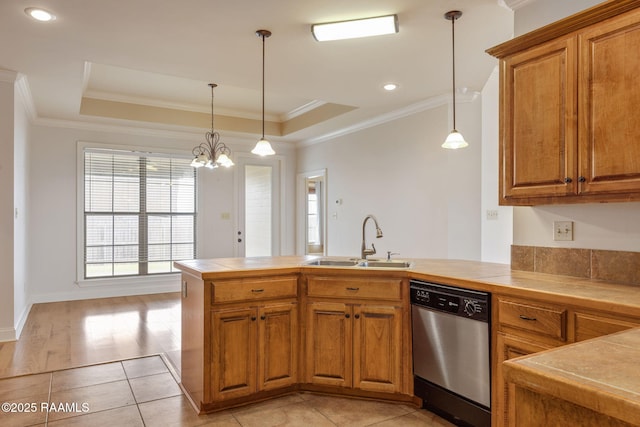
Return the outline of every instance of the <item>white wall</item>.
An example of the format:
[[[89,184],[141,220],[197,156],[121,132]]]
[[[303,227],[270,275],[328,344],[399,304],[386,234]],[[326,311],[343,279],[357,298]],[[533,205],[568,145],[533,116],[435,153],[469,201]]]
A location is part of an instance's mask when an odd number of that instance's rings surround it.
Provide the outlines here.
[[[0,121],[0,341],[15,339],[14,309],[14,218],[13,220],[14,204],[14,82],[16,77],[15,73],[4,72],[0,71]]]
[[[367,214],[375,214],[385,237],[376,240],[372,224],[367,225],[367,243],[376,245],[378,256],[385,256],[386,251],[399,252],[403,257],[480,259],[480,181],[478,177],[480,173],[481,136],[480,127],[480,100],[458,104],[457,126],[471,145],[467,149],[451,151],[440,148],[451,127],[449,105],[444,105],[321,143],[298,149],[297,173],[327,169],[328,213],[328,232],[327,243],[329,255],[359,256],[362,237],[362,222]]]
[[[586,204],[555,206],[525,207],[514,208],[514,244],[524,245],[589,248],[598,249],[640,251],[640,203],[613,203],[611,204]],[[601,2],[592,0],[577,0],[569,2],[559,2],[555,0],[537,0],[515,11],[515,34],[521,34],[590,7]],[[564,220],[574,221],[574,242],[554,242],[552,238],[553,221]]]
[[[569,1],[547,0],[534,0],[526,3],[515,11],[514,18],[514,34],[518,36],[571,15],[603,2],[600,0],[573,0]]]
[[[28,239],[29,259],[37,263],[37,268],[29,268],[30,297],[35,302],[66,300],[130,294],[159,292],[179,289],[179,279],[175,276],[166,281],[158,277],[148,280],[138,278],[127,284],[118,285],[106,284],[97,281],[80,286],[76,284],[77,252],[76,236],[77,224],[77,170],[77,141],[183,150],[187,153],[204,138],[204,134],[182,134],[104,129],[98,130],[40,125],[34,125],[31,130],[29,162],[29,234]],[[202,227],[198,237],[199,250],[198,257],[203,258],[234,256],[235,227],[234,168],[201,171],[199,181],[199,220]],[[232,140],[223,135],[223,139],[231,148],[232,152],[249,150],[256,141]],[[284,253],[293,254],[294,242],[294,227],[287,227],[282,246]],[[295,172],[287,170],[288,190],[293,194],[295,183]],[[294,206],[292,199],[284,211],[288,223],[292,222]],[[293,158],[294,151],[290,148],[275,147],[281,156]],[[223,219],[223,213],[230,213],[229,219]]]
[[[28,288],[27,277],[29,257],[27,252],[28,222],[28,173],[29,167],[28,160],[29,120],[25,105],[25,97],[29,96],[27,89],[26,77],[21,76],[14,87],[14,199],[13,203],[14,211],[14,324],[17,338],[19,337],[27,317],[30,307],[28,296]]]
[[[481,260],[485,262],[492,262],[510,264],[510,248],[513,238],[513,207],[498,206],[499,168],[498,150],[499,142],[499,72],[497,66],[484,87],[482,93],[482,170],[481,175],[482,187],[481,222]],[[497,218],[488,219],[487,211],[497,211]]]

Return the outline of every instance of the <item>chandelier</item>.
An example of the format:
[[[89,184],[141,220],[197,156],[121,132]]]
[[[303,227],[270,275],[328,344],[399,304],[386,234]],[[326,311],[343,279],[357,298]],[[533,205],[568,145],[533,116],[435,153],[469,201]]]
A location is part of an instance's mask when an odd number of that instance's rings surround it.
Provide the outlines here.
[[[206,141],[193,148],[192,152],[195,157],[190,165],[195,168],[205,167],[213,169],[219,166],[230,167],[234,165],[233,161],[230,158],[231,150],[224,143],[220,142],[220,134],[214,130],[214,89],[218,85],[214,83],[208,83],[211,88],[211,130],[205,134]]]

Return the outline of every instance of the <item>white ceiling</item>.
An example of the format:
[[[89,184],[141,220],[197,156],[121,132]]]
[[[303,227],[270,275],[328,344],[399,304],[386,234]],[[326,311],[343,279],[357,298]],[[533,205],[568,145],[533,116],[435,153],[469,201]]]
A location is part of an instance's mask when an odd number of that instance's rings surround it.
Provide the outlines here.
[[[83,97],[103,101],[197,112],[202,120],[210,110],[210,81],[218,84],[215,93],[215,115],[249,118],[259,124],[261,107],[261,67],[262,41],[254,32],[262,27],[274,33],[266,42],[266,114],[269,121],[284,122],[294,116],[297,110],[331,104],[350,106],[334,117],[326,116],[275,137],[277,141],[297,141],[308,140],[451,93],[451,23],[442,16],[449,10],[460,9],[464,14],[456,23],[456,77],[458,87],[479,92],[497,63],[484,50],[512,37],[514,13],[500,0],[187,0],[174,1],[140,0],[1,0],[0,5],[0,69],[16,71],[26,76],[30,88],[37,117],[43,119],[113,122],[133,126],[147,126],[143,119],[97,117],[100,113],[80,114]],[[395,13],[399,17],[399,34],[363,39],[317,43],[310,33],[310,24]],[[44,7],[58,17],[51,23],[38,23],[25,15],[24,9],[30,6]],[[393,92],[383,91],[382,84],[396,82],[400,88]]]

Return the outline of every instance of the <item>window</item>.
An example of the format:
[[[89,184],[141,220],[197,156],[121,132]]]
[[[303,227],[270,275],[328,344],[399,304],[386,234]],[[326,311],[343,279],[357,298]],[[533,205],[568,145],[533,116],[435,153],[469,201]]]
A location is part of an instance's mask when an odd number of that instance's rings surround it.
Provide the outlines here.
[[[195,258],[196,208],[196,170],[190,166],[191,158],[182,158],[169,155],[102,149],[84,148],[84,279],[126,276],[142,276],[175,272],[173,261]]]

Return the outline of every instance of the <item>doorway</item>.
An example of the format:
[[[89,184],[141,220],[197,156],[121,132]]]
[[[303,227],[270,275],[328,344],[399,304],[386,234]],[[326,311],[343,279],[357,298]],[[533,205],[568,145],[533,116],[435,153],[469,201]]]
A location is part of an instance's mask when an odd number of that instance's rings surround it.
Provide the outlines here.
[[[315,171],[298,174],[297,184],[298,206],[297,249],[298,254],[307,255],[327,255],[327,232],[326,211],[327,213],[326,169]]]
[[[237,161],[236,175],[237,191],[237,206],[238,217],[236,223],[236,256],[242,257],[269,256],[275,256],[280,254],[280,230],[281,210],[280,169],[281,158],[261,158],[238,156]]]

